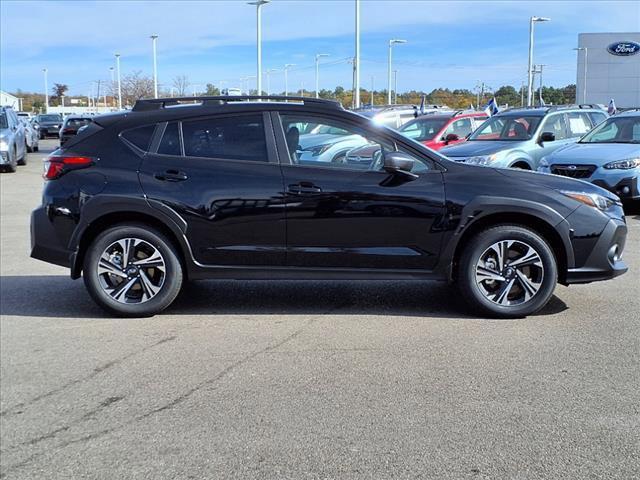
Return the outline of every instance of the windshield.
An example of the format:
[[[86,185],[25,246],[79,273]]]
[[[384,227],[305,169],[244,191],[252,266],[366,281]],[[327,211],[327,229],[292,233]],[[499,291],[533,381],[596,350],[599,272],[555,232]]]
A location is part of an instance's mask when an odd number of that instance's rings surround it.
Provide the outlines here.
[[[419,141],[428,141],[433,139],[442,129],[446,125],[448,118],[443,119],[433,118],[426,118],[420,119],[408,123],[399,129],[400,132],[412,139]]]
[[[44,122],[57,122],[61,121],[61,117],[57,115],[39,115],[39,121]]]
[[[5,113],[1,113],[3,114],[0,114],[0,129],[7,129],[8,127],[8,122],[7,117]]]
[[[539,116],[514,116],[503,116],[493,117],[488,120],[474,133],[470,136],[469,140],[486,141],[519,141],[531,139],[543,117]]]
[[[640,143],[640,116],[629,116],[627,117],[613,117],[598,126],[584,136],[578,143]]]

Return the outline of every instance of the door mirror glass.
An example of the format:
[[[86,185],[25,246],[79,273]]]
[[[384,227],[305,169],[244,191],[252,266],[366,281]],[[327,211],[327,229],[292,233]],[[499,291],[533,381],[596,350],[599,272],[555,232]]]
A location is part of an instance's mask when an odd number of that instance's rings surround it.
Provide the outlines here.
[[[540,136],[540,143],[548,142],[552,142],[556,140],[555,135],[553,132],[543,132]]]
[[[450,142],[457,141],[459,140],[459,136],[457,134],[453,133],[448,133],[445,138],[445,142],[449,143]]]

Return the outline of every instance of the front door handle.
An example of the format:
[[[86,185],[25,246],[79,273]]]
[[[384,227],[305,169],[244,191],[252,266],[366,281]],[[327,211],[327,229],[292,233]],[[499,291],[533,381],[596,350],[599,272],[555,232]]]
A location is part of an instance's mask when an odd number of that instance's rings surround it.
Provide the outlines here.
[[[170,169],[163,172],[158,172],[154,173],[154,178],[161,181],[177,182],[187,180],[188,178],[187,173],[173,169]]]
[[[301,182],[297,184],[290,184],[288,187],[288,192],[294,194],[309,194],[318,193],[322,192],[322,189],[310,182]]]

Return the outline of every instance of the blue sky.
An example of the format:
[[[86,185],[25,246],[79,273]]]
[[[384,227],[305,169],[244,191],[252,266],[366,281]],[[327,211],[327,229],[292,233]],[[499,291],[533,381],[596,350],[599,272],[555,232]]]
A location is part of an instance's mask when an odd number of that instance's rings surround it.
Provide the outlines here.
[[[186,75],[193,85],[224,82],[226,86],[240,86],[240,77],[255,75],[255,8],[242,1],[33,1],[1,0],[0,5],[0,89],[12,91],[18,88],[30,91],[44,90],[42,68],[48,68],[50,87],[54,82],[69,84],[71,94],[87,94],[96,80],[108,81],[109,67],[114,66],[113,52],[122,53],[122,75],[138,70],[150,76],[152,69],[150,34],[158,33],[158,68],[160,84],[169,88],[177,75]],[[583,32],[640,32],[640,1],[509,1],[489,2],[447,1],[362,0],[361,70],[363,87],[370,88],[372,75],[376,89],[386,88],[387,43],[390,38],[404,38],[409,42],[394,49],[394,65],[398,72],[398,89],[473,88],[480,79],[493,88],[506,84],[519,86],[526,76],[528,33],[528,18],[532,15],[552,17],[552,22],[537,25],[535,62],[545,64],[545,84],[559,86],[575,83],[577,35]],[[321,69],[321,88],[351,87],[351,67],[345,60],[353,55],[354,0],[275,0],[263,8],[263,69],[281,69],[285,63],[293,63],[289,76],[290,88],[314,89],[313,57],[317,53],[330,53]],[[272,91],[282,91],[285,84],[280,71],[271,75]]]

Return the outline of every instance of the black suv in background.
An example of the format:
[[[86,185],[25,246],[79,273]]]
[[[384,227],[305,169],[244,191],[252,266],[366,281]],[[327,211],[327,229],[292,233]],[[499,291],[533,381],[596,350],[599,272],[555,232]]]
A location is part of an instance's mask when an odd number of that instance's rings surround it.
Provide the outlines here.
[[[537,311],[547,303],[558,281],[568,285],[612,278],[628,270],[621,258],[627,230],[619,198],[603,189],[577,180],[529,172],[457,164],[402,135],[328,101],[287,97],[197,97],[138,101],[132,111],[99,116],[46,160],[43,204],[32,213],[32,257],[70,267],[72,279],[83,276],[90,295],[107,311],[124,316],[152,315],[165,309],[177,296],[185,279],[219,278],[240,279],[437,279],[457,282],[464,298],[480,313],[494,317],[521,317]],[[376,149],[369,163],[321,162],[313,160],[343,136],[360,139]],[[332,128],[333,135],[318,134],[327,128]]]
[[[63,123],[63,117],[59,114],[38,114],[37,117],[37,121],[39,125],[39,131],[40,139],[44,139],[48,136],[58,136],[61,127]]]

